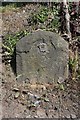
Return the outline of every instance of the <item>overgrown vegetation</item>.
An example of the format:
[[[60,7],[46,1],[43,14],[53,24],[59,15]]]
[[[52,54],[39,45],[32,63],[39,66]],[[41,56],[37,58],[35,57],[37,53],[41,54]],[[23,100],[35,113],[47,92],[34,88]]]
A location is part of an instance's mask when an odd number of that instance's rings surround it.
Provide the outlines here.
[[[69,68],[71,73],[72,79],[76,80],[75,79],[77,74],[76,73],[76,67],[78,63],[79,62],[75,59],[69,59]]]
[[[60,22],[60,16],[61,16],[63,20],[64,17],[60,15],[64,15],[59,12],[60,9],[60,4],[55,5],[55,3],[52,8],[50,7],[48,7],[44,5],[42,6],[40,11],[35,13],[35,14],[33,13],[30,17],[29,15],[28,23],[30,27],[31,25],[32,30],[35,30],[39,28],[41,29],[53,31],[58,32],[62,30],[61,29],[63,30],[62,31],[65,31],[65,27],[61,28],[60,27],[61,23]],[[8,35],[4,37],[4,41],[2,47],[3,45],[3,52],[6,51],[5,54],[6,55],[12,56],[14,51],[15,45],[16,47],[16,42],[21,38],[28,34],[29,33],[25,30],[21,31],[17,33],[14,35]],[[74,6],[71,2],[69,5],[69,10],[71,18],[70,19],[70,28],[71,26],[70,30],[73,38],[74,37],[76,36],[78,31],[77,32],[77,27],[79,27],[74,25],[74,20],[75,22],[78,21],[79,14],[76,12],[76,7],[75,3]],[[2,8],[0,6],[0,8],[2,11],[9,10],[16,10],[14,9],[20,7],[24,5],[23,3],[19,4],[17,3],[13,3],[15,4],[9,4],[8,6],[8,3],[5,7],[5,3]],[[76,73],[75,68],[77,63],[76,59],[69,59],[69,66],[71,73],[72,74],[75,74]],[[61,25],[65,26],[65,24],[63,24]],[[74,7],[75,9],[73,9],[73,5]],[[74,76],[76,75],[73,75]],[[80,78],[80,75],[79,76]]]
[[[2,3],[2,6],[0,6],[0,12],[11,11],[18,10],[19,8],[15,5],[17,4],[12,3],[14,4],[9,4],[11,3],[7,4],[5,7]]]
[[[20,9],[20,8],[26,4],[26,2],[19,2],[21,3],[17,2],[2,2],[2,5],[0,7],[0,13],[2,11],[3,12],[8,11],[12,11]]]
[[[45,6],[46,7],[42,6],[41,10],[37,13],[36,14],[32,14],[29,18],[28,21],[29,25],[33,25],[34,27],[32,28],[35,28],[36,25],[38,29],[39,28],[53,31],[57,32],[59,27],[59,23],[60,25],[59,20],[59,15],[58,17],[59,12],[58,14],[59,10],[58,11],[57,7],[53,6],[55,7],[52,9]]]
[[[2,45],[4,50],[6,51],[5,54],[11,56],[13,55],[15,46],[16,46],[16,42],[20,39],[28,34],[29,33],[25,30],[23,31],[21,31],[17,33],[14,35],[7,35],[4,37],[4,41]]]

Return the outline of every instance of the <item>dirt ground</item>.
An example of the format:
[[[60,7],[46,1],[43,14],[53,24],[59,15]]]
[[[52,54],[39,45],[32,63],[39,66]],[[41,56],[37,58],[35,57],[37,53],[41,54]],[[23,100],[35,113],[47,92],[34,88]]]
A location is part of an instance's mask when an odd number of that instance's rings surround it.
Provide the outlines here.
[[[3,118],[80,118],[80,112],[79,108],[80,104],[79,98],[80,84],[80,80],[73,81],[69,79],[68,79],[64,81],[60,84],[55,84],[35,85],[27,84],[23,82],[22,83],[18,83],[10,65],[11,64],[8,64],[2,63],[2,104],[2,114]],[[2,15],[3,25],[3,35],[5,35],[9,33],[15,33],[18,31],[26,28],[30,29],[28,23],[27,24],[27,19],[32,12],[34,12],[34,13],[40,9],[40,5],[35,5],[29,4],[24,7],[23,8],[16,11],[15,10],[13,11],[4,12]]]
[[[7,34],[14,34],[20,31],[21,30],[25,30],[25,29],[29,31],[33,28],[30,28],[29,24],[28,23],[28,19],[30,15],[35,13],[39,11],[41,7],[39,4],[28,4],[27,2],[27,5],[21,8],[22,7],[18,7],[16,10],[15,8],[11,10],[7,10],[6,8],[6,11],[2,13],[2,18],[3,22],[2,27],[2,32],[3,36]]]
[[[62,83],[64,86],[64,90],[62,90],[58,84],[54,84],[48,85],[50,84],[40,85],[32,85],[24,83],[20,83],[16,82],[15,77],[10,67],[11,66],[6,66],[6,68],[4,64],[3,65],[3,71],[2,88],[2,105],[3,117],[6,118],[16,118],[14,117],[23,118],[78,118],[80,114],[79,111],[79,107],[80,103],[79,98],[79,83],[80,82],[76,81],[67,80]]]

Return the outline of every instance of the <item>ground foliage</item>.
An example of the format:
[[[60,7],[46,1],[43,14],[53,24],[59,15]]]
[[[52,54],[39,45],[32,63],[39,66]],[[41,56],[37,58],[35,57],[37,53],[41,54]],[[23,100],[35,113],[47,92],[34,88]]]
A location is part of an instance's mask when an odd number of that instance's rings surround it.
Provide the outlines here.
[[[39,11],[34,14],[34,13],[31,14],[28,19],[28,25],[31,26],[31,29],[34,30],[40,29],[54,31],[60,33],[61,31],[61,35],[65,38],[64,39],[68,40],[66,33],[64,13],[63,12],[63,5],[60,5],[63,3],[59,4],[61,3],[53,3],[52,6],[48,5],[44,3],[41,7]],[[78,47],[79,46],[78,43],[77,35],[79,35],[80,34],[79,31],[79,24],[78,24],[80,20],[79,17],[79,12],[80,14],[79,10],[80,12],[79,6],[78,7],[78,10],[75,9],[77,9],[77,3],[73,2],[74,3],[69,3],[69,7],[70,21],[70,26],[71,30],[70,30],[72,35],[72,39],[76,41],[74,42],[69,46],[71,46],[73,51],[74,53],[75,49],[73,49],[74,48]],[[29,33],[29,31],[25,30],[23,30],[19,32],[14,35],[7,35],[4,37],[5,41],[4,39],[3,44],[4,52],[6,49],[6,55],[10,55],[9,56],[13,54],[14,53],[14,49],[16,45],[16,42],[22,37],[23,37]],[[8,4],[10,5],[6,5],[6,8],[9,8],[9,6],[13,8],[15,7],[15,8],[24,6],[27,3],[23,3],[17,4],[19,3],[10,4],[12,3],[6,3]],[[74,68],[75,67],[76,67],[75,63],[77,63],[75,59],[71,59],[69,60],[70,70]],[[5,6],[6,2],[5,4],[4,2],[3,6]]]
[[[49,29],[53,30],[57,32],[59,26],[59,22],[58,11],[59,11],[57,7],[55,6],[54,5],[52,10],[52,8],[49,8],[45,6],[43,6],[39,12],[30,16],[29,20],[29,24],[31,25],[35,25],[40,28],[43,29]]]

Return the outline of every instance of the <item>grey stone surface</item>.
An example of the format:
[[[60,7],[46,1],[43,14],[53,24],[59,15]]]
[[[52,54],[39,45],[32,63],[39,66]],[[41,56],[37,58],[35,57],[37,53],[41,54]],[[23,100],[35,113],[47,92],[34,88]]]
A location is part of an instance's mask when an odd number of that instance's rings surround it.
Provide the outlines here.
[[[16,47],[16,65],[17,75],[17,79],[21,81],[26,81],[28,84],[28,82],[33,83],[37,82],[38,83],[49,83],[47,82],[53,83],[59,79],[59,77],[63,79],[67,78],[68,76],[68,43],[62,38],[57,34],[52,32],[39,30],[37,31],[32,33],[18,41]]]

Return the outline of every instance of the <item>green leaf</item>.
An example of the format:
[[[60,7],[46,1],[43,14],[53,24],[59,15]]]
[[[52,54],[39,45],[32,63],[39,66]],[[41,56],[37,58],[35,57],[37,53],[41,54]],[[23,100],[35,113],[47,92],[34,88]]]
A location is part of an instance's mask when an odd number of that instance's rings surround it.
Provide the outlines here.
[[[46,102],[49,102],[49,99],[48,98],[44,98],[45,103]]]
[[[63,85],[62,83],[60,86],[61,91],[62,90],[66,90],[65,89]]]

